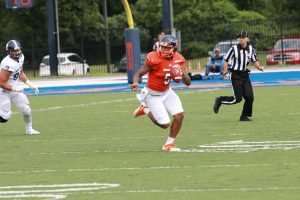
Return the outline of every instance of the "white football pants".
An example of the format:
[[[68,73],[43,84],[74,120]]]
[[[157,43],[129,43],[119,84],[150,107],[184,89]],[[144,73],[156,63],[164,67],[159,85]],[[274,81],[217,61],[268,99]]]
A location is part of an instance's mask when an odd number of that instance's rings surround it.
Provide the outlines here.
[[[20,92],[14,92],[4,91],[0,91],[0,116],[5,119],[8,120],[11,116],[11,103],[12,103],[16,106],[19,111],[23,113],[23,116],[31,116],[31,109],[29,105],[29,101],[27,97],[24,93]]]
[[[145,103],[147,104],[150,111],[153,115],[156,120],[159,124],[166,124],[170,123],[170,119],[168,113],[168,112],[173,116],[179,113],[184,112],[181,101],[177,94],[170,88],[169,89],[169,90],[158,95],[158,92],[155,92],[155,95],[151,94],[153,92],[149,91],[144,100]]]

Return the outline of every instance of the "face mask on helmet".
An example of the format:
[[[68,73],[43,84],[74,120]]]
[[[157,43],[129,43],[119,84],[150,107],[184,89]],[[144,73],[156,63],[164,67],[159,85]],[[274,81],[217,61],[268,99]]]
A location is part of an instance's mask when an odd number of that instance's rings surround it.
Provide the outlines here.
[[[177,44],[177,40],[174,36],[170,35],[165,35],[160,41],[158,51],[159,56],[163,58],[169,58],[173,56],[176,50]]]
[[[6,46],[6,50],[9,55],[13,58],[19,58],[22,53],[21,51],[21,47],[20,43],[16,40],[11,40],[7,42]]]

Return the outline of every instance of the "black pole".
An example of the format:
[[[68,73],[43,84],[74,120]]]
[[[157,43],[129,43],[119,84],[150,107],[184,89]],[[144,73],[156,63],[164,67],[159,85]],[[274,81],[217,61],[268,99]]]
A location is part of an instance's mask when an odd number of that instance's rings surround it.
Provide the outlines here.
[[[34,37],[34,33],[31,33],[31,43],[32,51],[31,49],[32,59],[32,64],[34,73],[34,77],[35,77],[38,75],[36,74],[37,70],[35,56],[35,52]]]
[[[163,0],[162,2],[162,6],[163,22],[163,31],[167,34],[171,34],[171,22],[170,13],[169,0]]]
[[[176,34],[172,32],[174,32],[173,17],[173,0],[164,0],[162,1],[162,5],[163,23],[163,31],[167,34]]]
[[[284,64],[285,64],[284,56],[283,49],[283,31],[284,21],[283,17],[280,17],[280,32],[281,46],[281,63]]]
[[[48,27],[48,44],[50,60],[50,74],[54,76],[57,76],[58,74],[58,62],[57,55],[58,51],[57,44],[57,36],[56,21],[56,17],[55,12],[56,14],[55,5],[55,1],[53,0],[47,0],[47,4],[46,5],[47,9]]]
[[[110,68],[111,59],[110,54],[110,44],[109,33],[107,17],[107,1],[105,0],[103,0],[103,5],[104,3],[103,8],[104,16],[105,32],[105,39],[106,53],[107,69],[108,74],[111,71]]]

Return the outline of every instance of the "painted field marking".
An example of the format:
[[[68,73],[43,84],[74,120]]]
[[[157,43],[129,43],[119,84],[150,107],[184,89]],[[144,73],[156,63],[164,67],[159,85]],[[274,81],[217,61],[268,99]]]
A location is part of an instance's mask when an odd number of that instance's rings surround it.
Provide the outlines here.
[[[119,184],[99,183],[81,183],[83,184],[77,183],[79,184],[64,184],[42,185],[32,185],[10,186],[1,186],[0,189],[0,199],[21,198],[37,198],[58,199],[62,199],[66,198],[68,194],[72,194],[72,192],[90,191],[95,190],[105,189],[117,187],[121,186]]]
[[[275,164],[261,163],[259,164],[229,164],[209,165],[194,165],[182,166],[160,166],[140,167],[131,167],[111,168],[87,168],[59,169],[53,169],[33,170],[28,170],[8,171],[0,171],[0,174],[19,174],[40,173],[49,173],[68,172],[78,172],[105,171],[127,171],[135,170],[133,171],[140,170],[150,171],[153,170],[160,170],[171,169],[169,170],[176,169],[182,169],[203,168],[229,168],[250,167],[262,167],[271,166]],[[298,166],[298,163],[284,163],[281,165],[290,166]]]
[[[300,186],[296,186],[280,187],[275,186],[273,187],[255,187],[231,188],[208,188],[188,189],[183,189],[159,190],[155,189],[151,190],[136,190],[116,191],[101,191],[96,193],[106,194],[110,194],[127,193],[174,193],[174,192],[178,193],[197,192],[214,192],[233,191],[247,192],[250,191],[265,191],[292,190],[300,190]]]
[[[105,101],[92,102],[85,104],[65,105],[67,106],[57,106],[45,108],[37,109],[31,111],[37,112],[41,112],[55,110],[69,108],[74,108],[85,107],[98,105],[105,104],[109,104],[114,103],[112,104],[126,102],[136,100],[136,98],[130,98],[128,99],[120,99]],[[11,114],[18,114],[21,112],[14,112]]]
[[[300,148],[300,141],[275,141],[253,142],[245,142],[242,140],[233,141],[219,142],[213,144],[209,144],[199,145],[198,147],[190,149],[184,149],[180,152],[175,153],[196,153],[219,152],[248,152],[260,150],[287,150],[296,148]],[[118,153],[141,152],[161,152],[161,150],[145,150],[141,149],[141,150],[101,150],[87,151],[75,151],[53,152],[37,152],[26,154],[29,155],[46,155],[67,154],[79,154],[102,153]],[[15,153],[0,153],[0,156],[9,156],[20,155]]]
[[[219,142],[212,144],[208,144],[200,145],[196,148],[188,150],[183,150],[183,152],[248,152],[260,150],[287,150],[296,148],[300,148],[300,141],[272,141],[252,142],[245,142],[242,140],[239,140],[235,141],[231,141]]]

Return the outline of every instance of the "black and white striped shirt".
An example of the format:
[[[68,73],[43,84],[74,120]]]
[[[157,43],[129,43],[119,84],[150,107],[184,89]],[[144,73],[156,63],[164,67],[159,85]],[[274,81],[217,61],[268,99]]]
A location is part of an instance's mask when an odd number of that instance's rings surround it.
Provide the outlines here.
[[[258,61],[256,54],[256,50],[254,48],[251,44],[248,44],[246,48],[242,48],[240,44],[238,44],[231,47],[224,59],[227,62],[231,65],[231,69],[237,71],[244,71],[246,70],[248,65],[250,62],[254,63],[257,61]]]

